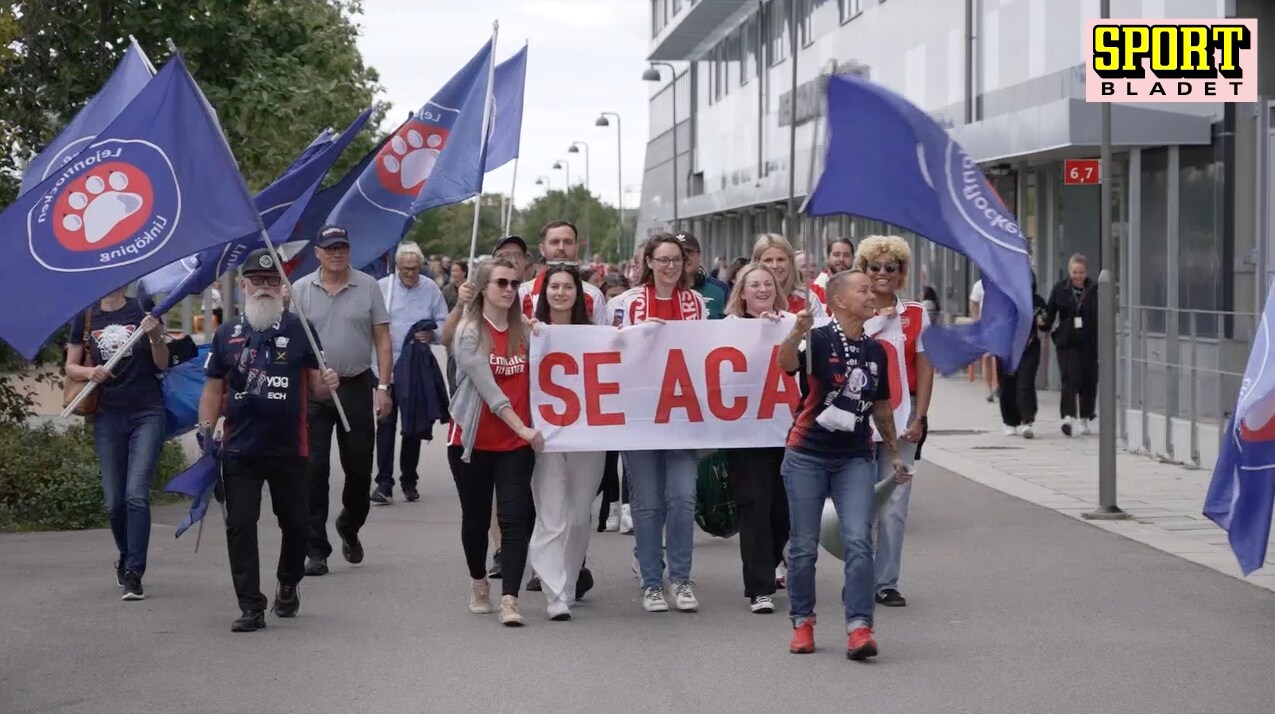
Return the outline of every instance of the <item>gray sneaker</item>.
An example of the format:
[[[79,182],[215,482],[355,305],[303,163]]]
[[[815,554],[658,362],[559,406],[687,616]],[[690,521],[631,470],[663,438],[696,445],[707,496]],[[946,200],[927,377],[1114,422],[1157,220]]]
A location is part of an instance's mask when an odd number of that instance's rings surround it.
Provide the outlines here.
[[[643,607],[646,612],[668,612],[668,604],[665,598],[664,588],[661,586],[647,587],[643,593]]]
[[[391,505],[393,501],[392,495],[385,492],[378,488],[375,488],[370,495],[370,500],[373,505]]]

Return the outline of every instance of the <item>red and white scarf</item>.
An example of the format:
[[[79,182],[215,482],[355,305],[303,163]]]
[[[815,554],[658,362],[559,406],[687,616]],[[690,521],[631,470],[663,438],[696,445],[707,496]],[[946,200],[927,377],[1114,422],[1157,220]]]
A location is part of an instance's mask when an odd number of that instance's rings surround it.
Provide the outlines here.
[[[703,305],[693,290],[676,287],[672,297],[679,309],[679,320],[690,320],[705,319]],[[653,285],[646,285],[641,288],[630,304],[630,322],[635,325],[649,318],[649,306],[657,299]]]

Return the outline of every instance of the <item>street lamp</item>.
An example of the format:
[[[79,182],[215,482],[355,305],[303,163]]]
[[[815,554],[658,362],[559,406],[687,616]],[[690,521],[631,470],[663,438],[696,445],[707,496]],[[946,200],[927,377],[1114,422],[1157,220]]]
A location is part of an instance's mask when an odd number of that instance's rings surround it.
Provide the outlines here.
[[[570,171],[569,162],[565,160],[557,160],[552,167],[555,170],[565,170],[566,178],[566,185],[568,192],[570,189]]]
[[[623,178],[621,161],[622,157],[622,145],[621,118],[619,114],[614,112],[602,112],[595,122],[596,127],[610,127],[609,117],[614,117],[617,134],[617,178],[618,182],[617,203],[617,211],[620,224],[617,235],[617,246],[622,244],[623,228]],[[635,232],[633,250],[636,250],[636,234]]]
[[[651,66],[643,72],[642,79],[648,81],[658,82],[662,80],[661,74],[655,66],[661,66],[669,68],[671,75],[672,110],[673,116],[673,227],[675,232],[680,228],[679,209],[678,155],[679,151],[678,142],[677,89],[676,84],[677,76],[676,69],[668,62],[651,62]]]
[[[589,243],[591,239],[591,206],[593,198],[591,191],[589,148],[587,142],[579,141],[573,141],[567,151],[571,154],[580,154],[579,147],[584,146],[585,173],[585,186],[588,193],[588,200],[585,205],[585,254],[591,253]]]
[[[551,181],[549,177],[545,176],[541,176],[536,179],[535,186],[545,186],[546,190],[550,192],[552,191]]]

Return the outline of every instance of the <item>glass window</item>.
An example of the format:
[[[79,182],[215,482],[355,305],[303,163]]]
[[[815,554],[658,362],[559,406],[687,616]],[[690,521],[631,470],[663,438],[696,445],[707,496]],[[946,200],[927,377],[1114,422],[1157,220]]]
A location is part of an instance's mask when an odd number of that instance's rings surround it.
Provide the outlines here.
[[[803,47],[808,46],[814,41],[813,14],[814,0],[797,0],[798,4],[798,19],[801,34],[800,39]]]
[[[788,5],[792,0],[773,0],[765,6],[768,20],[767,26],[768,54],[769,65],[773,66],[782,62],[788,57],[790,40],[789,29]]]
[[[1184,146],[1180,148],[1179,229],[1179,268],[1178,283],[1180,308],[1187,309],[1216,311],[1221,308],[1223,246],[1221,233],[1222,167],[1213,146]],[[1196,314],[1195,333],[1203,337],[1217,337],[1217,320],[1214,314]],[[1183,313],[1180,317],[1179,331],[1183,338],[1191,336],[1191,313]]]
[[[862,9],[862,0],[839,0],[841,21],[843,23],[847,22],[861,13]]]
[[[756,76],[758,47],[758,15],[752,15],[742,28],[740,85],[745,85]]]
[[[1143,150],[1141,164],[1141,232],[1140,269],[1141,291],[1140,302],[1142,306],[1163,308],[1167,304],[1166,259],[1167,237],[1167,174],[1168,162],[1167,149],[1163,147]],[[1152,332],[1164,333],[1166,325],[1165,311],[1152,309],[1144,312],[1143,329]]]

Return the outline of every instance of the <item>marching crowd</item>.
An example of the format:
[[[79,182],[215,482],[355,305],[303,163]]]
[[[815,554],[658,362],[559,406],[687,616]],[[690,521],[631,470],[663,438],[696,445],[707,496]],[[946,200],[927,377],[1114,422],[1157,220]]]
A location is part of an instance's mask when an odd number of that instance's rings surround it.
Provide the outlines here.
[[[774,613],[776,591],[786,588],[794,654],[815,650],[815,565],[826,501],[835,506],[844,558],[843,608],[851,660],[875,656],[874,606],[905,607],[899,582],[914,462],[925,439],[934,378],[921,335],[937,310],[937,299],[928,288],[921,303],[905,299],[911,254],[906,240],[892,236],[831,240],[821,262],[776,233],[758,236],[750,257],[707,270],[695,235],[659,233],[646,240],[630,264],[580,263],[577,229],[565,220],[543,227],[534,250],[521,236],[504,236],[478,265],[425,255],[412,242],[399,245],[391,274],[379,281],[349,265],[351,236],[341,226],[325,226],[314,241],[321,268],[289,285],[267,250],[253,252],[238,269],[243,313],[217,328],[209,353],[197,432],[205,452],[219,452],[229,558],[240,614],[231,629],[243,633],[265,627],[268,598],[261,592],[257,532],[263,483],[283,533],[273,610],[281,618],[298,614],[301,579],[327,574],[334,543],[328,537],[330,452],[334,433],[344,480],[334,531],[346,563],[365,559],[360,534],[373,505],[393,503],[396,467],[402,499],[416,502],[421,442],[433,439],[432,424],[445,425],[446,454],[461,506],[461,545],[470,581],[469,612],[495,615],[503,626],[523,625],[520,596],[528,569],[527,589],[543,591],[548,619],[566,621],[594,581],[586,562],[598,495],[597,530],[632,532],[644,611],[695,611],[699,606],[692,577],[698,457],[690,450],[546,453],[531,408],[528,350],[531,336],[548,325],[594,325],[598,329],[623,329],[643,323],[714,319],[790,320],[792,327],[777,348],[779,367],[799,381],[801,400],[785,446],[727,450],[729,483],[738,508],[742,590],[752,613]],[[162,326],[122,291],[105,297],[72,332],[67,372],[99,383],[102,402],[93,424],[124,600],[142,599],[150,521],[147,494],[163,431],[163,405],[155,377],[168,362]],[[1059,320],[1068,327],[1064,385],[1074,370],[1082,429],[1092,417],[1095,370],[1083,339],[1093,331],[1082,257],[1037,315],[1042,330]],[[1035,408],[1031,377],[1001,373],[999,387],[1006,424],[1031,429]],[[127,355],[113,372],[81,365],[82,349],[108,359],[121,330],[150,334],[150,352]],[[906,379],[891,385],[892,360],[901,360]],[[446,347],[446,364],[435,363],[432,345]],[[877,485],[891,485],[882,504]]]

